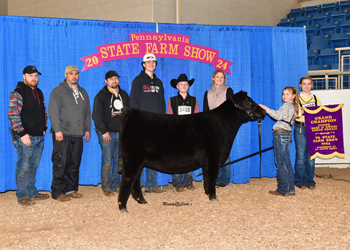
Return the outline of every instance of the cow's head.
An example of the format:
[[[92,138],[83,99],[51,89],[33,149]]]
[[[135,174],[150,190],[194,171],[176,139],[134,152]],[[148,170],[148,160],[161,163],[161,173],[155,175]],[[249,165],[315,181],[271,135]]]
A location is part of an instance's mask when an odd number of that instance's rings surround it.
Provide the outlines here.
[[[241,110],[246,112],[251,118],[252,119],[262,119],[266,116],[266,111],[264,110],[248,96],[247,97],[247,92],[241,91],[231,97],[235,107]]]

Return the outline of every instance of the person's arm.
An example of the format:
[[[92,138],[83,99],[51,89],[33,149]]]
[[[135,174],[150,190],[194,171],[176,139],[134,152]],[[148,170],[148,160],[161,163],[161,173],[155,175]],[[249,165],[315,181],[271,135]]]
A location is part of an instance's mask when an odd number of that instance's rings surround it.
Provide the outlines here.
[[[62,132],[60,125],[60,119],[59,121],[60,113],[60,97],[58,94],[56,89],[55,89],[51,92],[50,96],[49,105],[48,111],[49,109],[49,116],[54,133],[57,133]]]
[[[195,103],[194,113],[199,113],[199,108],[198,101],[196,98],[196,105]]]
[[[163,114],[167,113],[166,112],[166,107],[164,93],[164,87],[162,82],[160,81],[161,82],[160,89],[160,112]]]
[[[103,109],[101,101],[98,97],[98,94],[97,94],[94,99],[93,109],[92,118],[94,122],[94,124],[97,129],[97,130],[101,132],[101,134],[105,134],[107,131],[107,130],[103,121],[103,118],[104,114]]]
[[[208,92],[207,90],[204,95],[203,106],[203,112],[206,111],[210,110],[209,109],[207,96]]]
[[[168,114],[173,115],[173,111],[171,105],[171,99],[169,99],[167,109],[167,113],[165,114]]]
[[[24,136],[27,132],[24,128],[21,119],[21,111],[23,107],[23,99],[21,95],[17,92],[16,91],[12,91],[11,95],[10,93],[10,98],[8,112],[8,117],[10,121],[10,123],[13,129],[20,137]]]
[[[139,83],[137,79],[138,78],[135,78],[132,83],[132,85],[130,93],[130,106],[133,108],[139,109],[139,104],[138,104],[140,100],[139,99],[139,94],[140,96],[139,89]]]
[[[46,106],[44,96],[43,97],[43,103],[45,111],[45,130],[43,132],[44,136],[45,135],[47,127],[47,123],[48,117]]]
[[[84,141],[87,142],[89,141],[91,134],[91,114],[90,101],[89,97],[86,92],[86,96],[87,96],[85,100],[86,101],[85,105],[87,105],[86,111],[85,122],[84,121],[85,127],[85,132]]]

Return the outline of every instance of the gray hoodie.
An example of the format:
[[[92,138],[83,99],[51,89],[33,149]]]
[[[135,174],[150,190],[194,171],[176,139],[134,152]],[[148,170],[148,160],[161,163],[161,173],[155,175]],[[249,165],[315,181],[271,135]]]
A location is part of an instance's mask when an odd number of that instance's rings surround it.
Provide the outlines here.
[[[67,136],[78,137],[83,136],[87,130],[89,133],[91,129],[91,116],[90,103],[88,95],[86,91],[81,87],[77,83],[77,87],[79,91],[79,95],[75,97],[73,91],[66,81],[60,83],[60,85],[53,89],[50,95],[49,106],[49,116],[52,126],[52,128],[55,133],[60,132]]]

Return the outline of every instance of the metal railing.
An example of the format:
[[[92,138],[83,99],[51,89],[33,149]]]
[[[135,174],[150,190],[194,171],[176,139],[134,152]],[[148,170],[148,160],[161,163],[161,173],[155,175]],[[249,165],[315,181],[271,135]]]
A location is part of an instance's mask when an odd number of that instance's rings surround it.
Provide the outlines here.
[[[324,89],[349,89],[350,83],[350,47],[344,47],[340,48],[335,48],[335,51],[338,51],[338,69],[326,70],[309,71],[309,76],[313,77],[314,83],[314,88],[319,90]],[[343,54],[341,53],[347,50],[349,54]]]

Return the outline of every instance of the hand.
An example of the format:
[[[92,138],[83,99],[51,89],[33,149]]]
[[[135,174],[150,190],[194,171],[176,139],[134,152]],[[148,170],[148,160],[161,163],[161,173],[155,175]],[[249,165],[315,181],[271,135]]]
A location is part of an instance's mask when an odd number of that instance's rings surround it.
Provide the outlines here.
[[[268,111],[268,107],[262,104],[259,104],[260,107],[266,111],[267,109]]]
[[[20,138],[23,144],[29,147],[31,144],[31,142],[29,134],[27,134],[25,135]]]
[[[106,143],[110,143],[111,139],[110,134],[109,136],[109,132],[106,132],[106,133],[102,135],[104,143],[105,142]]]
[[[63,133],[61,132],[57,132],[56,134],[55,132],[56,141],[63,141]]]
[[[88,142],[90,138],[90,133],[91,132],[87,131],[86,130],[84,138],[85,140],[83,141]]]
[[[47,134],[46,133],[46,131],[43,131],[43,135]]]

